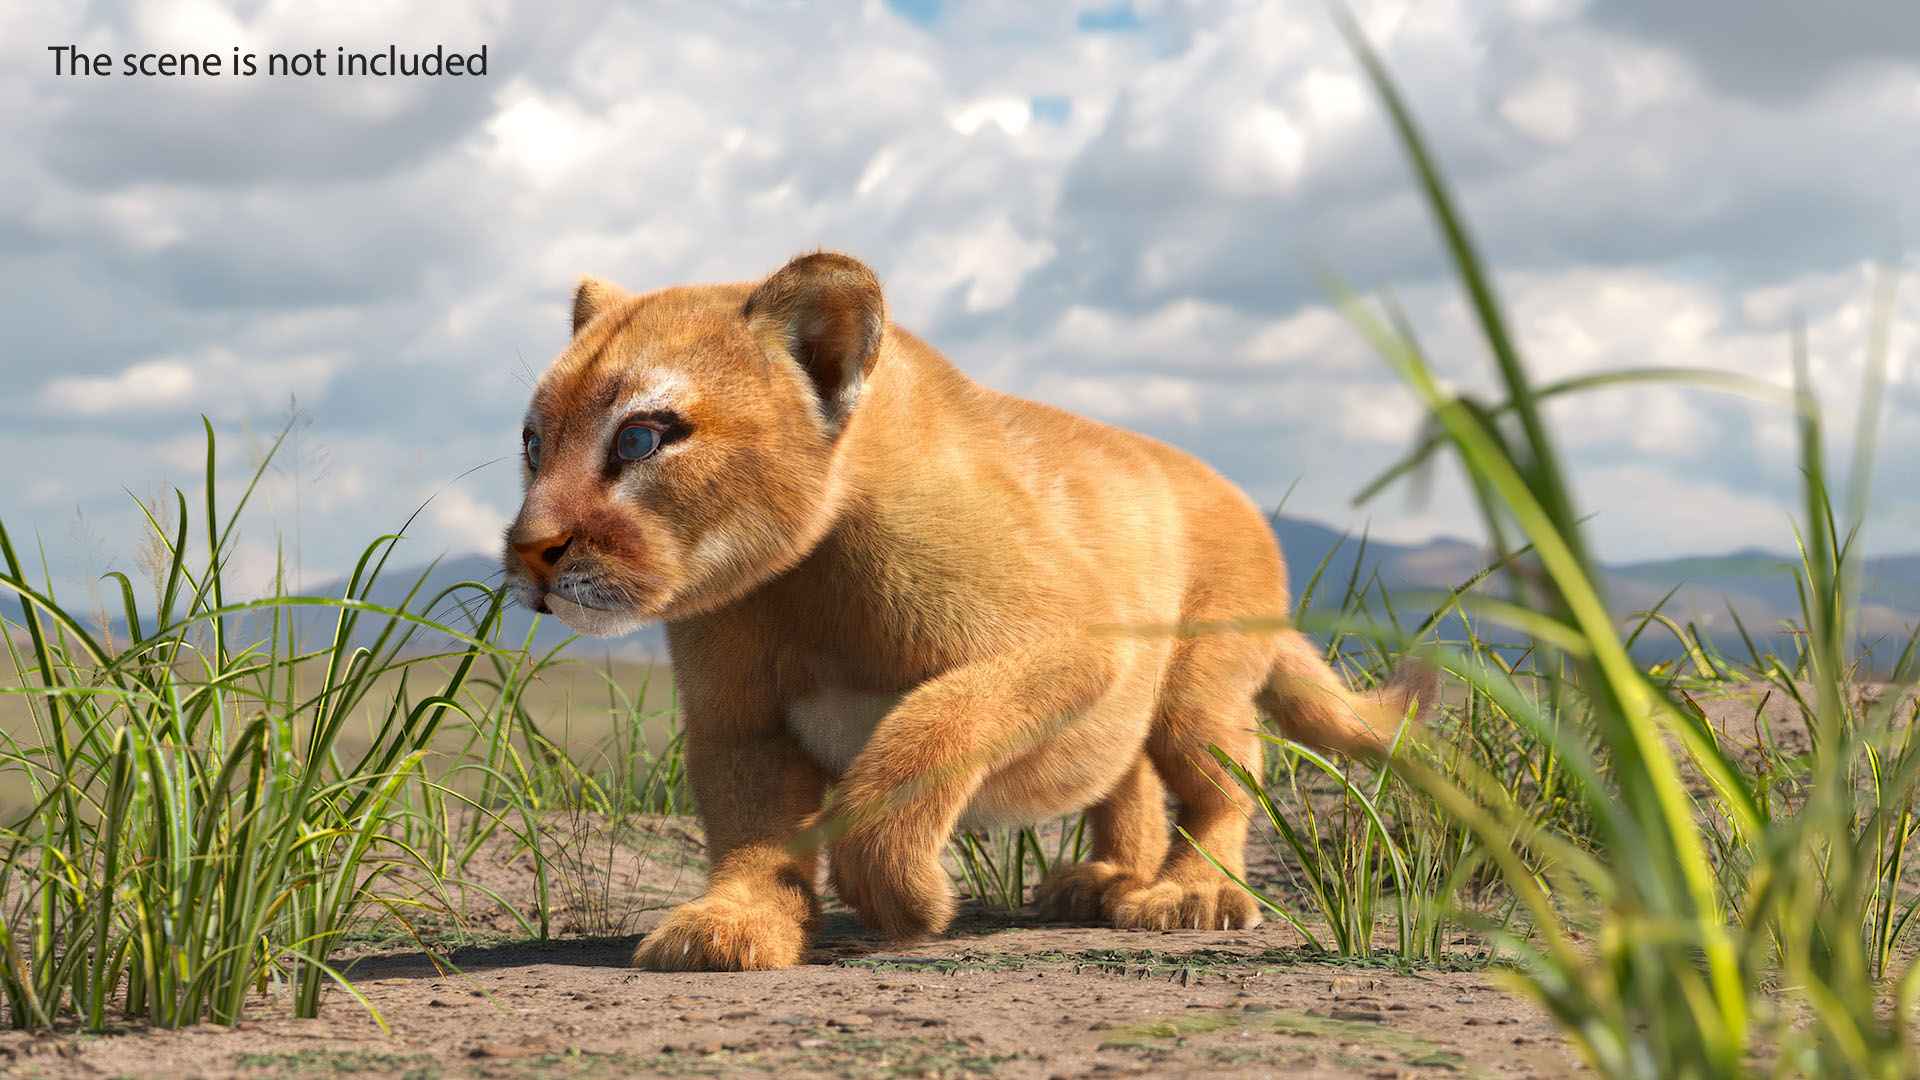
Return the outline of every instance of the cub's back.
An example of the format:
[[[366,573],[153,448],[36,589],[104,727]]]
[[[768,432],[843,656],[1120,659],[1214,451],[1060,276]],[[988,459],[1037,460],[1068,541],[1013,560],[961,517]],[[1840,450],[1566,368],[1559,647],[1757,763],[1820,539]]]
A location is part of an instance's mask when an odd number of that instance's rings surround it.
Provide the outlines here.
[[[896,356],[912,367],[919,391],[950,399],[954,410],[977,434],[967,442],[977,478],[981,462],[1024,496],[1020,506],[999,506],[1008,527],[1098,571],[1104,588],[1145,618],[1176,619],[1191,610],[1196,591],[1240,596],[1245,614],[1272,614],[1285,607],[1284,570],[1266,517],[1246,494],[1202,461],[1163,442],[1048,405],[986,388],[964,376],[933,349],[901,332]],[[912,436],[924,436],[924,424]]]

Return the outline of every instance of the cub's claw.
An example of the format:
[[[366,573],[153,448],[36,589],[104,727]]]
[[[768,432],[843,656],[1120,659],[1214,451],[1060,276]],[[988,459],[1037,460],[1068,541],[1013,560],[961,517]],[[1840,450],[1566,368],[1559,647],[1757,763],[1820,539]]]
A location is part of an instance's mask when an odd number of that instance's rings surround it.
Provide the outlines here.
[[[771,905],[746,903],[710,896],[678,906],[642,940],[632,956],[632,966],[659,971],[731,971],[764,970],[791,966],[799,962],[807,945],[807,932],[786,913]]]

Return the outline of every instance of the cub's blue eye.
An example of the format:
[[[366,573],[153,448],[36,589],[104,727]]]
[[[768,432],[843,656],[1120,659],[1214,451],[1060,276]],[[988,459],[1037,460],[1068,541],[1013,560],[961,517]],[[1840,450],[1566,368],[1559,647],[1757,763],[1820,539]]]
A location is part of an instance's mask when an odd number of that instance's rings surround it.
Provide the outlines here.
[[[527,463],[530,469],[537,470],[540,464],[541,456],[541,438],[536,435],[528,435],[525,440],[525,454]]]
[[[625,427],[618,434],[615,445],[616,456],[621,460],[636,461],[645,458],[658,449],[661,439],[659,431],[651,427],[637,424]]]

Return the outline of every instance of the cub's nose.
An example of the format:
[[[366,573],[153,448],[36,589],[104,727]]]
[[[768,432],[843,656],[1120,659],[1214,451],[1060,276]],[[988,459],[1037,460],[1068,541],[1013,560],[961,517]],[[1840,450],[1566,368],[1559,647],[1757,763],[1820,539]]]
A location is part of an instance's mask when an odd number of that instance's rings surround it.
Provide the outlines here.
[[[530,540],[516,540],[512,542],[513,549],[532,574],[543,582],[551,577],[556,564],[569,548],[572,538],[570,533],[565,532]]]

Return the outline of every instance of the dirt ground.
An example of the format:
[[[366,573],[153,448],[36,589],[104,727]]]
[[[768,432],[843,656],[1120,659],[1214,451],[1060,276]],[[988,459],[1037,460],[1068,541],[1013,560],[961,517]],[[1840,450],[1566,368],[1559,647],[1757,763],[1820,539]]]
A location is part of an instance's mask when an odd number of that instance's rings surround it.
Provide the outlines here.
[[[1010,1077],[1157,1076],[1365,1078],[1582,1076],[1586,1074],[1544,1015],[1498,989],[1490,972],[1334,960],[1307,951],[1299,934],[1276,920],[1246,931],[1136,931],[1042,923],[1031,915],[968,904],[950,933],[918,947],[901,947],[868,934],[847,912],[831,909],[824,932],[804,966],[764,974],[662,974],[627,968],[633,946],[671,904],[698,894],[705,855],[696,822],[672,818],[602,819],[574,814],[547,824],[556,873],[545,905],[555,940],[530,942],[520,920],[539,918],[530,859],[505,845],[490,846],[468,869],[475,883],[506,899],[520,919],[473,889],[449,919],[417,923],[417,938],[389,924],[368,927],[336,960],[387,1027],[344,991],[334,987],[318,1020],[292,1019],[284,995],[263,994],[240,1026],[158,1031],[135,1024],[99,1035],[0,1032],[0,1073],[50,1077],[265,1077],[543,1078],[626,1076]],[[1781,702],[1734,694],[1701,703],[1717,727],[1738,743],[1767,736],[1790,752],[1806,740]]]
[[[635,944],[672,903],[698,893],[703,862],[698,828],[684,818],[613,822],[573,816],[552,825],[567,880],[552,886],[548,907],[557,940],[528,942],[514,917],[487,901],[467,908],[462,926],[419,924],[429,951],[390,925],[370,929],[337,959],[389,1029],[343,991],[332,989],[319,1020],[293,1020],[282,997],[262,995],[241,1025],[161,1031],[134,1024],[104,1035],[0,1033],[0,1072],[42,1077],[459,1077],[546,1078],[615,1076],[1032,1077],[1207,1075],[1225,1077],[1566,1077],[1582,1073],[1546,1018],[1496,989],[1486,973],[1333,961],[1309,952],[1297,932],[1275,921],[1247,931],[1135,931],[1041,923],[1030,914],[968,906],[948,935],[907,949],[867,933],[850,914],[834,909],[806,965],[775,973],[671,974],[634,971],[625,965]],[[528,859],[496,846],[476,861],[472,877],[533,918],[537,909]]]
[[[888,948],[837,915],[806,966],[770,973],[660,974],[625,968],[634,939],[578,939],[460,949],[448,956],[457,973],[412,950],[368,956],[353,968],[353,982],[391,1026],[386,1034],[346,995],[335,992],[319,1020],[292,1020],[264,1001],[260,1018],[229,1029],[206,1025],[172,1032],[135,1029],[97,1037],[0,1035],[0,1057],[9,1074],[48,1076],[283,1077],[343,1074],[416,1078],[741,1075],[1053,1077],[1057,1076],[1562,1077],[1581,1073],[1548,1021],[1494,989],[1482,973],[1406,972],[1316,961],[1292,946],[1293,933],[1272,924],[1230,935],[1197,931],[1135,932],[1045,926],[973,912],[948,938],[914,949]]]

